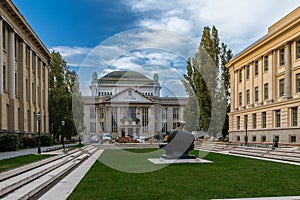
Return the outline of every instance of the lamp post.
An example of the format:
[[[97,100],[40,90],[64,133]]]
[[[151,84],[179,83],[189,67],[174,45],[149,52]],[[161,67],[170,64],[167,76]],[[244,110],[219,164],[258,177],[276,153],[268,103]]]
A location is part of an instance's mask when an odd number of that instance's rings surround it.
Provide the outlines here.
[[[38,154],[41,154],[41,133],[40,126],[41,116],[42,116],[38,111],[37,115],[38,127]]]
[[[245,140],[245,144],[247,147],[248,143],[248,138],[247,131],[248,123],[248,119],[246,119],[245,126],[246,133]]]
[[[61,142],[64,150],[65,147],[64,140],[64,129],[65,121],[63,120],[61,121],[62,129],[61,138]]]

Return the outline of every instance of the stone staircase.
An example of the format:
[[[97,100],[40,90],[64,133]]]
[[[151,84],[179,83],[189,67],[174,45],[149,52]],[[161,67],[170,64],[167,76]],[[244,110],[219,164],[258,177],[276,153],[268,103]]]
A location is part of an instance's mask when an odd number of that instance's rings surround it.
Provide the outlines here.
[[[68,153],[51,157],[37,162],[4,172],[0,174],[0,199],[30,199],[39,196],[49,189],[83,162],[89,157],[95,153],[99,148],[92,146],[86,146],[86,147],[79,149],[72,150]]]

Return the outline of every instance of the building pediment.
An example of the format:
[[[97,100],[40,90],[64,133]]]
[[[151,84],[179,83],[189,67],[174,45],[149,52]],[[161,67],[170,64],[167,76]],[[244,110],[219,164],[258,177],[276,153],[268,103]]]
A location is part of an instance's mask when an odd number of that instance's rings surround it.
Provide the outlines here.
[[[119,102],[142,103],[154,103],[154,99],[151,99],[153,98],[147,96],[132,88],[128,88],[104,100],[106,102],[113,102],[117,103]]]

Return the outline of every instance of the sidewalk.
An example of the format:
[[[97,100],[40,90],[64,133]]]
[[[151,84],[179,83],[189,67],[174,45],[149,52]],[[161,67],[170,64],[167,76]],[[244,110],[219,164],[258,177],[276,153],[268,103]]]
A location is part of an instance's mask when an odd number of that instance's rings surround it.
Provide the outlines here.
[[[0,160],[21,156],[31,154],[37,154],[38,148],[36,147],[37,148],[26,149],[17,151],[5,152],[1,152],[0,155]],[[55,146],[45,147],[41,147],[41,151],[44,152],[48,149],[46,148],[56,148],[61,147],[62,149],[62,145],[53,145]],[[73,144],[76,145],[78,144]]]

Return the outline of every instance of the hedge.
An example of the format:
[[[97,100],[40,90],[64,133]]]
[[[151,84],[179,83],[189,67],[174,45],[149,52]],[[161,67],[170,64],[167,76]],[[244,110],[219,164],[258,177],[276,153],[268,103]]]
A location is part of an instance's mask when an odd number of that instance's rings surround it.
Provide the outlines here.
[[[9,133],[8,134],[2,135],[0,135],[0,150],[1,152],[6,151],[16,151],[19,145],[19,138],[17,134]]]

